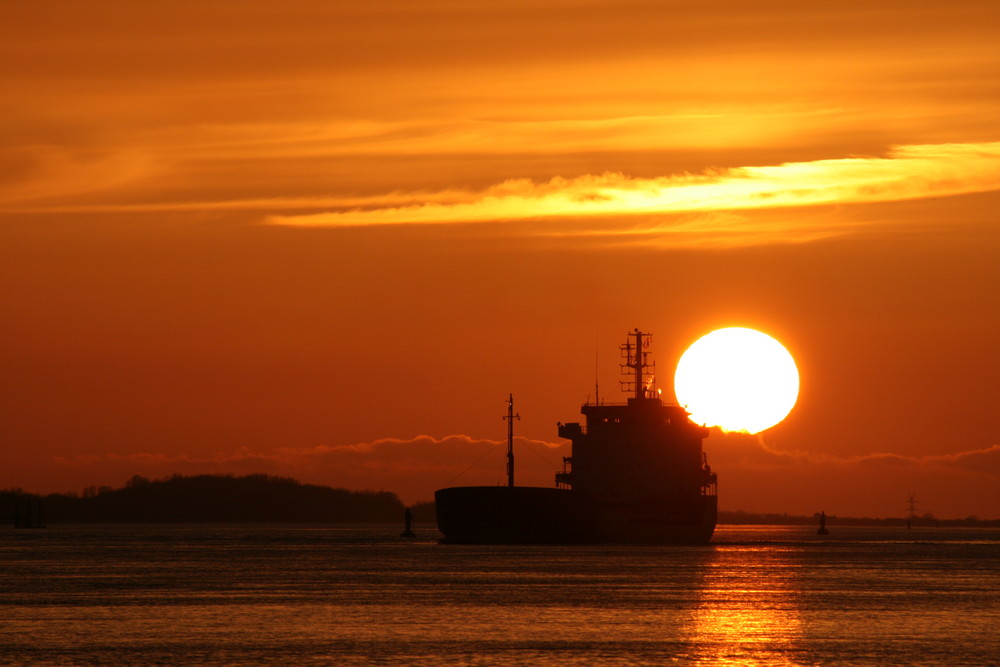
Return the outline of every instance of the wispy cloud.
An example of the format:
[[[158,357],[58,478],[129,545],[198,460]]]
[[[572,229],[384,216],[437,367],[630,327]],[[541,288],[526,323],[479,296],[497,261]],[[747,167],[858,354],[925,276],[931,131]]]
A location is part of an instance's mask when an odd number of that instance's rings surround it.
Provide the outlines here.
[[[742,465],[755,467],[820,466],[844,468],[853,467],[875,470],[893,467],[911,467],[959,470],[1000,477],[1000,445],[948,454],[924,455],[909,455],[883,451],[851,456],[843,456],[834,454],[782,449],[769,444],[764,436],[728,433],[712,441],[726,451],[725,456],[737,461]]]
[[[930,512],[940,517],[977,515],[992,517],[996,516],[996,503],[988,492],[996,487],[1000,473],[1000,445],[948,454],[910,454],[885,450],[849,456],[828,452],[790,450],[769,444],[766,437],[713,432],[706,443],[710,461],[725,484],[724,507],[758,511],[791,511],[792,506],[808,512],[824,509],[829,513],[858,516],[904,516],[908,495],[915,494],[920,502],[920,513]]]
[[[311,214],[270,216],[269,223],[305,227],[350,227],[415,224],[491,223],[540,219],[583,219],[689,215],[672,221],[669,227],[639,227],[639,233],[694,235],[708,231],[724,236],[780,230],[759,229],[731,213],[752,210],[897,201],[1000,190],[1000,142],[989,143],[898,146],[883,157],[855,157],[737,168],[654,178],[634,178],[617,172],[537,182],[524,179],[507,180],[479,192],[450,191],[424,194],[424,201],[398,205],[401,195],[394,192],[381,206],[374,202],[370,206]],[[808,240],[818,235],[842,232],[818,217],[793,229],[782,229],[795,240]],[[568,225],[558,228],[546,227],[548,233],[567,234],[593,233],[593,229]]]

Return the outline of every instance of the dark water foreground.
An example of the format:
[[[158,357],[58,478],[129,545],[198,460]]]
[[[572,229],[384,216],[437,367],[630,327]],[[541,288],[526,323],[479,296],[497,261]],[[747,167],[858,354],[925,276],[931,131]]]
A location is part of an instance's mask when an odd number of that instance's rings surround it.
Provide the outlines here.
[[[434,528],[417,526],[418,540],[398,539],[399,527],[173,526],[68,526],[34,530],[0,529],[0,663],[9,665],[524,664],[988,665],[1000,661],[1000,529],[933,529],[837,528],[823,539],[810,527],[720,527],[712,545],[704,547],[540,546],[438,546]]]

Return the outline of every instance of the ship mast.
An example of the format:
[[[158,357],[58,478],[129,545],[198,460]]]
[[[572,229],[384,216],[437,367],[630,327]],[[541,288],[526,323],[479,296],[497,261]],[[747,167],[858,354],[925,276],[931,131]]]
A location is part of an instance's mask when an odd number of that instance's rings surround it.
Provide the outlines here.
[[[507,440],[507,475],[508,487],[514,487],[514,464],[513,441],[513,420],[520,420],[520,415],[513,412],[513,398],[511,393],[508,400],[508,413],[503,417],[507,422],[508,427]]]
[[[646,392],[645,375],[651,375],[656,363],[647,363],[645,348],[649,346],[651,339],[651,334],[642,332],[637,329],[629,333],[629,340],[621,347],[622,357],[625,361],[621,365],[623,375],[633,376],[633,379],[621,381],[623,391],[633,390],[635,399],[646,398]],[[635,340],[634,347],[632,341],[633,336]]]

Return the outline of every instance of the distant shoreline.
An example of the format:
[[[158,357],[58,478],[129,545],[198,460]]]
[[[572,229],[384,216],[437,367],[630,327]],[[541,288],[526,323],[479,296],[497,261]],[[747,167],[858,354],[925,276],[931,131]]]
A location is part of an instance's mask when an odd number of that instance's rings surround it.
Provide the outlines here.
[[[1000,527],[1000,519],[982,519],[975,517],[960,519],[938,519],[932,516],[919,517],[910,519],[895,517],[883,518],[861,517],[841,517],[826,513],[826,525],[831,526],[885,526],[906,527],[908,523],[914,528],[921,527]],[[794,515],[770,513],[755,513],[740,511],[720,511],[717,525],[816,525],[819,520],[819,513],[812,516]]]
[[[82,493],[29,494],[19,489],[0,490],[0,525],[27,527],[52,524],[193,523],[300,524],[359,523],[400,524],[408,508],[416,523],[436,522],[434,502],[420,502],[407,508],[395,493],[380,491],[354,491],[301,483],[292,479],[255,474],[243,476],[221,475],[174,476],[158,481],[135,476],[121,488],[89,487]],[[761,513],[738,510],[719,510],[718,525],[817,525],[819,512],[811,516],[782,513]],[[1000,520],[971,517],[960,519],[939,519],[930,515],[909,519],[911,527],[1000,527]],[[834,514],[826,514],[828,526],[907,526],[907,518],[840,517]]]

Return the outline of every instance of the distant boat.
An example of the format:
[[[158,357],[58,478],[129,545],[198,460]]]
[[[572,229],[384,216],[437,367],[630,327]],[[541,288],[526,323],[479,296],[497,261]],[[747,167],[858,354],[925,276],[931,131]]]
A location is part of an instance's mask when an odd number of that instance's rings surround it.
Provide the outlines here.
[[[558,435],[572,442],[572,456],[564,458],[564,470],[555,474],[555,488],[514,486],[513,422],[516,418],[512,394],[508,399],[507,486],[448,487],[435,492],[438,527],[447,543],[606,543],[698,544],[709,542],[717,522],[717,477],[708,464],[701,445],[709,430],[691,421],[688,412],[681,406],[663,403],[652,387],[654,365],[647,362],[647,349],[652,336],[635,329],[621,348],[623,373],[630,378],[622,385],[633,394],[624,404],[585,403],[580,410],[586,418],[586,428],[578,423],[558,424]]]

